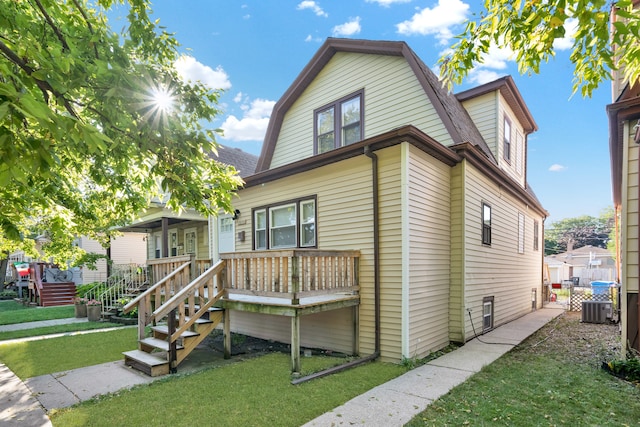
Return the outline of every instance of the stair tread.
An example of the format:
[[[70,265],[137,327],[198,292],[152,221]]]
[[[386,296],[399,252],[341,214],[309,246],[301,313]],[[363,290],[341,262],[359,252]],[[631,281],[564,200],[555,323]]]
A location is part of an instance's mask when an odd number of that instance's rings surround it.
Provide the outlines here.
[[[145,364],[149,366],[155,366],[169,363],[166,359],[155,356],[152,354],[139,350],[133,350],[131,351],[123,352],[124,356],[136,360]]]
[[[164,334],[168,334],[168,326],[164,325],[158,325],[150,328],[154,331],[156,331]],[[181,337],[189,337],[201,335],[197,332],[191,331],[186,331],[181,334]]]
[[[212,323],[212,320],[201,318],[199,318],[194,321],[195,324],[201,324]],[[189,321],[191,318],[187,316],[185,318],[186,321]]]
[[[151,337],[147,337],[139,341],[139,342],[144,344],[150,346],[167,351],[169,350],[169,345],[167,341],[156,338]],[[178,345],[177,344],[177,349],[182,349],[183,347],[184,346]]]

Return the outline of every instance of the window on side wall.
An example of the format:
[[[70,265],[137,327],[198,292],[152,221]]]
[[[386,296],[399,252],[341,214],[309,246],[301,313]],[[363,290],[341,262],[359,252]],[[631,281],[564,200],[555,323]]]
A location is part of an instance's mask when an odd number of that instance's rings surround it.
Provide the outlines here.
[[[533,227],[533,237],[534,235],[533,244],[533,250],[538,252],[539,248],[539,222],[536,220],[534,220]]]
[[[254,209],[253,214],[254,249],[259,250],[304,247],[316,247],[317,232],[316,225],[316,198],[304,198],[275,205]]]
[[[491,245],[491,206],[485,203],[482,203],[482,244],[487,245]]]
[[[504,119],[503,134],[503,157],[509,164],[511,161],[511,122],[505,115]]]
[[[524,254],[525,250],[525,218],[524,214],[519,212],[518,215],[518,253],[520,254]]]
[[[363,92],[360,91],[325,106],[315,111],[314,116],[314,153],[319,154],[360,141],[363,137]]]

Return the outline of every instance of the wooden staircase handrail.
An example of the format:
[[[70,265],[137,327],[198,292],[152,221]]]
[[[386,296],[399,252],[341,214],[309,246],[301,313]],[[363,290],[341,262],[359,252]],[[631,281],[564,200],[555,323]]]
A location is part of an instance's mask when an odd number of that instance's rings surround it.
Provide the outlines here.
[[[174,342],[186,331],[190,329],[192,325],[206,313],[217,301],[223,297],[225,293],[223,289],[211,298],[203,305],[201,305],[197,312],[193,313],[193,315],[189,317],[189,320],[185,322],[178,328],[173,332],[169,338],[170,343]]]
[[[166,301],[152,313],[150,319],[160,319],[166,316],[181,303],[183,303],[185,299],[192,295],[202,283],[209,279],[212,276],[214,276],[225,270],[226,262],[223,260],[219,260],[216,264],[205,271],[188,285],[175,294],[169,299]]]
[[[161,286],[166,282],[170,280],[175,276],[181,272],[186,268],[190,266],[191,262],[190,261],[184,263],[176,269],[162,279],[157,282],[151,287],[146,290],[133,299],[127,304],[123,308],[123,312],[127,313],[135,307],[137,306],[140,301],[155,292],[157,288]]]

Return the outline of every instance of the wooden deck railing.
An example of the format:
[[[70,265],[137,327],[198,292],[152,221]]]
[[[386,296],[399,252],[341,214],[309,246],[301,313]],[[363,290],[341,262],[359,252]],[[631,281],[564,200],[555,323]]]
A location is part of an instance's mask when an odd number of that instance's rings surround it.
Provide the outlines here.
[[[246,294],[260,296],[287,298],[295,305],[299,304],[300,298],[335,293],[351,293],[359,291],[359,280],[358,275],[360,251],[330,251],[306,249],[296,249],[294,250],[239,252],[221,254],[221,259],[227,261],[226,287],[227,293]]]

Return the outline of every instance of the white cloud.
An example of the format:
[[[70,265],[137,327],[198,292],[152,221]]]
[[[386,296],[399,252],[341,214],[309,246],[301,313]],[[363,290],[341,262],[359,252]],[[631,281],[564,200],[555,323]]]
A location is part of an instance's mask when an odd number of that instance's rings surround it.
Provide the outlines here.
[[[211,89],[228,89],[231,87],[231,83],[226,72],[219,65],[215,70],[210,67],[199,62],[191,56],[183,55],[175,61],[174,66],[181,77],[186,81],[200,82]]]
[[[232,115],[228,116],[224,123],[220,126],[224,133],[223,139],[234,141],[263,141],[272,111],[276,101],[257,99],[248,104],[241,107],[244,112],[242,118],[239,119]]]
[[[554,164],[550,166],[548,170],[552,172],[559,172],[563,171],[567,169],[567,167],[559,164]]]
[[[495,80],[507,74],[508,61],[511,61],[514,57],[511,49],[505,48],[499,48],[492,44],[489,49],[489,52],[483,56],[483,62],[474,65],[474,68],[469,71],[468,79],[470,83],[484,84]]]
[[[477,68],[470,71],[468,77],[468,81],[471,83],[476,83],[480,85],[494,81],[504,75],[504,73],[499,73],[495,71],[479,68]]]
[[[327,13],[321,8],[319,4],[314,1],[310,0],[304,0],[297,5],[297,10],[311,9],[317,16],[324,17],[328,17],[328,13]]]
[[[391,7],[389,6],[395,3],[407,3],[411,1],[412,0],[366,0],[367,3],[376,3],[383,7]]]
[[[234,98],[233,99],[234,102],[239,103],[242,101],[244,94],[242,92],[238,92]]]
[[[332,34],[337,37],[342,36],[349,36],[360,33],[361,29],[360,22],[360,17],[358,16],[343,24],[335,26],[332,30]]]
[[[322,38],[318,37],[313,37],[310,33],[305,39],[304,41],[307,42],[321,42],[323,41]]]
[[[466,18],[469,9],[469,5],[459,0],[438,0],[438,4],[433,8],[425,8],[413,15],[411,19],[400,23],[396,25],[398,33],[404,35],[435,35],[442,45],[448,44],[453,35],[451,27],[462,23]]]
[[[554,40],[553,46],[555,50],[567,50],[572,48],[574,43],[574,37],[577,30],[578,20],[574,18],[571,18],[566,21],[564,26],[565,30],[565,37],[561,39]]]

